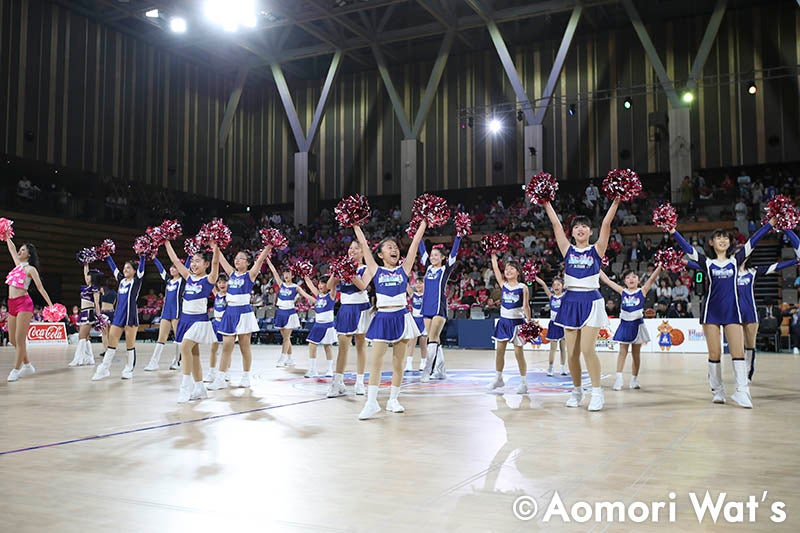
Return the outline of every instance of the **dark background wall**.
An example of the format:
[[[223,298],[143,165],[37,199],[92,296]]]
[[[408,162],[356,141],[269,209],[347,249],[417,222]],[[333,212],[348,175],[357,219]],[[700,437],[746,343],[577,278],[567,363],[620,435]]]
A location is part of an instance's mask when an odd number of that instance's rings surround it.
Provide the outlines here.
[[[0,150],[13,155],[246,203],[263,204],[291,202],[294,141],[274,87],[250,82],[244,92],[227,143],[219,150],[217,135],[233,80],[118,33],[42,0],[0,1]],[[719,76],[720,82],[702,85],[692,106],[692,154],[697,168],[755,164],[796,160],[800,143],[799,78],[755,80],[760,89],[756,98],[746,94],[744,84],[729,83],[731,73],[800,63],[800,12],[791,1],[779,8],[728,10],[704,71],[705,76]],[[631,111],[621,108],[629,87],[658,84],[654,72],[631,28],[624,28],[575,39],[556,90],[556,103],[545,116],[544,168],[561,178],[574,179],[604,175],[610,167],[625,166],[644,172],[668,172],[668,143],[654,141],[648,121],[651,114],[667,114],[666,96],[659,89],[634,97]],[[504,134],[489,138],[478,115],[473,128],[461,129],[457,110],[516,100],[493,49],[470,55],[451,57],[419,140],[424,144],[424,185],[427,191],[522,183],[522,125],[513,114],[504,117]],[[377,71],[339,76],[312,151],[317,154],[321,199],[331,199],[356,190],[372,195],[399,193],[401,131]],[[686,80],[708,19],[699,17],[647,26],[670,76],[678,82]],[[541,94],[559,43],[534,41],[511,51],[530,96]],[[432,64],[393,66],[390,71],[413,122]],[[293,98],[305,128],[310,124],[322,81],[306,85],[292,84]],[[611,92],[608,100],[586,100],[587,93]],[[576,103],[575,117],[567,114],[569,103]]]

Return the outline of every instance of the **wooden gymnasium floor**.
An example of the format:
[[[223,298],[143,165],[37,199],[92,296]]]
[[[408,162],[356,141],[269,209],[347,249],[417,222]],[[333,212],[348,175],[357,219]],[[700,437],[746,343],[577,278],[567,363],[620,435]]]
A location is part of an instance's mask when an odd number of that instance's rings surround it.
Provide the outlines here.
[[[0,519],[3,531],[221,531],[221,527],[246,527],[242,531],[600,531],[683,530],[797,531],[800,524],[798,430],[798,355],[761,354],[753,390],[754,410],[710,404],[704,355],[644,354],[641,391],[611,391],[614,355],[603,355],[607,408],[598,414],[564,407],[569,378],[545,377],[546,352],[528,352],[530,396],[513,395],[513,378],[504,397],[483,393],[493,369],[493,355],[487,351],[447,351],[451,380],[421,386],[416,377],[406,381],[401,398],[406,414],[384,413],[372,421],[357,421],[363,398],[325,399],[327,380],[303,380],[307,348],[296,349],[297,370],[276,369],[277,346],[255,346],[253,387],[212,392],[209,400],[176,405],[178,378],[176,372],[143,373],[154,344],[138,343],[138,368],[134,381],[120,381],[121,362],[114,363],[111,378],[94,384],[91,367],[67,368],[72,348],[32,349],[37,375],[0,385]],[[657,522],[607,522],[566,523],[557,515],[545,524],[541,519],[556,490],[568,509],[576,502],[674,502],[675,524],[664,511]],[[728,492],[728,501],[745,501],[752,493],[760,503],[755,522],[727,526],[722,515],[716,525],[708,518],[699,525],[689,500],[692,491],[702,498],[706,490]],[[519,521],[511,508],[519,496],[533,497],[540,509],[533,521]],[[778,525],[770,522],[771,504],[783,500],[787,519]],[[14,349],[0,348],[0,373],[7,375]],[[729,393],[733,390],[729,359],[723,370]],[[237,383],[242,364],[234,352],[233,383]],[[508,354],[506,380],[516,374],[513,356]]]

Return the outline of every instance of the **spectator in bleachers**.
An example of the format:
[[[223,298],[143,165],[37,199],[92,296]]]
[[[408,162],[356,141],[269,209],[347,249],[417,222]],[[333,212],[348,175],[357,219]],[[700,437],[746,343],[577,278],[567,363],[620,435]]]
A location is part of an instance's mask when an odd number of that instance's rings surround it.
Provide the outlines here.
[[[664,300],[668,303],[672,300],[672,291],[671,282],[668,277],[662,277],[659,281],[658,286],[656,290],[656,295],[659,301]]]
[[[672,298],[673,302],[681,302],[688,303],[689,293],[689,289],[685,286],[680,278],[674,281],[674,286],[672,289]]]

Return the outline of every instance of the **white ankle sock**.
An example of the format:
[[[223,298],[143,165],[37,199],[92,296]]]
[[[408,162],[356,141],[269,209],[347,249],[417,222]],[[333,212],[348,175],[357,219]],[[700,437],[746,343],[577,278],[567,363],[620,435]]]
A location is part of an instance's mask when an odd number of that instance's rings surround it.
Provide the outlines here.
[[[192,378],[191,374],[183,374],[182,376],[181,387],[185,387],[192,386],[194,382],[193,378]]]
[[[357,374],[356,377],[356,384],[360,384],[363,385],[364,383],[364,374]]]
[[[397,400],[400,391],[400,387],[392,386],[390,388],[390,400]]]
[[[341,384],[343,383],[343,374],[341,373],[334,373],[334,383]]]
[[[503,372],[501,371],[496,371],[496,378],[501,379],[503,375]]]
[[[369,385],[367,389],[367,402],[377,402],[378,386]]]
[[[523,384],[527,383],[527,379],[526,375],[520,375],[520,382]]]
[[[591,390],[593,395],[596,394],[602,394],[602,387],[592,387],[592,389]]]

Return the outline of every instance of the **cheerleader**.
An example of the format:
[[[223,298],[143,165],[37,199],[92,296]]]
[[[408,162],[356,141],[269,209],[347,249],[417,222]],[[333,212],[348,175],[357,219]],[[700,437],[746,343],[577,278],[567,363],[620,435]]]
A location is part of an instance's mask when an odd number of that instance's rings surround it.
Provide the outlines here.
[[[162,279],[166,284],[166,288],[162,312],[159,324],[159,331],[158,338],[154,352],[148,364],[143,370],[147,371],[158,371],[160,358],[171,331],[176,332],[180,311],[180,300],[184,282],[177,268],[171,264],[168,272],[159,260],[154,256],[153,262],[157,268]],[[173,340],[175,348],[175,353],[169,368],[173,370],[179,368],[180,358],[178,343]],[[191,258],[187,258],[183,266],[188,267]]]
[[[105,285],[101,290],[100,300],[101,304],[101,314],[105,315],[108,319],[109,323],[113,320],[117,296],[117,292],[113,289],[113,280],[108,280]],[[101,331],[101,336],[103,347],[103,352],[99,355],[103,357],[108,347],[109,333],[110,328],[106,328]]]
[[[371,321],[372,311],[367,290],[369,283],[364,281],[367,268],[364,264],[364,254],[361,244],[357,241],[351,241],[348,250],[348,256],[357,266],[356,275],[348,282],[341,281],[331,275],[327,284],[330,290],[336,289],[341,304],[335,318],[335,325],[338,336],[338,349],[335,374],[327,393],[328,398],[346,395],[346,389],[343,381],[351,343],[354,338],[357,353],[356,378],[354,389],[355,395],[364,395],[366,391],[364,384],[364,378],[366,366],[366,350],[367,346],[366,333]]]
[[[85,285],[81,287],[80,296],[80,313],[78,321],[79,333],[79,342],[72,361],[67,365],[71,367],[95,364],[94,357],[91,346],[90,334],[92,327],[96,322],[101,311],[100,306],[100,292],[99,281],[101,273],[95,270],[90,270],[88,264],[84,264],[84,277]]]
[[[258,332],[260,328],[250,303],[250,297],[257,277],[265,260],[271,254],[272,246],[265,246],[254,263],[250,255],[244,251],[238,252],[234,258],[235,269],[220,253],[220,263],[228,276],[226,300],[227,305],[219,325],[218,332],[222,337],[222,352],[218,374],[209,389],[214,390],[226,388],[225,374],[229,369],[234,344],[237,338],[243,362],[243,371],[239,387],[250,388],[250,373],[252,362],[251,338],[253,332]]]
[[[736,391],[730,398],[738,405],[745,408],[753,408],[748,383],[748,370],[744,355],[743,320],[738,293],[737,277],[740,267],[751,253],[755,244],[771,230],[776,219],[772,218],[769,222],[751,236],[745,245],[732,254],[732,239],[726,230],[716,230],[713,234],[710,242],[713,252],[713,259],[708,258],[688,242],[674,228],[670,231],[687,257],[694,262],[707,276],[709,285],[703,301],[703,309],[700,319],[706,339],[709,354],[708,365],[709,384],[712,390],[712,402],[722,404],[726,403],[726,398],[721,369],[721,328],[723,328],[731,355],[736,386]]]
[[[311,301],[315,303],[315,322],[307,337],[309,345],[309,367],[304,377],[313,378],[318,376],[316,354],[318,345],[322,345],[326,355],[327,365],[325,376],[333,377],[332,345],[337,341],[336,330],[334,324],[334,309],[336,294],[328,288],[328,278],[323,279],[315,286],[314,281],[306,276],[305,281],[312,295]]]
[[[621,200],[615,198],[602,222],[595,245],[588,244],[592,233],[592,225],[590,219],[584,216],[577,216],[572,220],[571,233],[576,245],[571,244],[552,205],[548,202],[544,204],[547,215],[552,225],[557,245],[565,261],[565,294],[554,322],[563,328],[567,347],[569,368],[573,383],[573,392],[566,403],[566,407],[578,407],[583,399],[582,376],[580,357],[582,352],[592,382],[592,397],[588,407],[588,411],[600,411],[605,404],[601,383],[601,367],[595,345],[599,330],[609,324],[605,310],[603,298],[599,291],[599,275],[601,267],[601,259],[605,253],[611,231],[611,225]]]
[[[269,258],[267,257],[266,261],[273,275],[275,283],[279,285],[279,290],[277,298],[277,310],[274,321],[274,326],[280,330],[282,338],[282,353],[276,364],[277,367],[295,367],[295,362],[292,355],[291,333],[295,329],[300,328],[300,322],[295,307],[295,301],[299,292],[310,301],[311,297],[295,284],[290,270],[284,269],[281,276]]]
[[[15,348],[15,364],[7,378],[7,382],[13,382],[22,377],[35,373],[35,367],[31,364],[27,351],[27,336],[34,309],[33,301],[28,293],[29,284],[32,280],[36,287],[49,306],[53,306],[50,298],[44,288],[39,275],[38,268],[39,264],[37,251],[34,245],[30,243],[22,245],[18,251],[12,239],[8,238],[6,244],[15,266],[6,277],[6,283],[8,287],[8,326],[9,338]]]
[[[405,372],[413,372],[413,354],[414,348],[418,343],[420,347],[420,360],[419,369],[422,374],[421,379],[428,382],[430,378],[430,369],[425,373],[427,357],[427,332],[422,312],[425,280],[420,277],[416,277],[414,284],[414,288],[409,287],[408,290],[411,301],[411,310],[412,316],[420,332],[420,336],[408,343]]]
[[[567,352],[563,328],[555,323],[555,319],[560,308],[563,295],[563,281],[558,278],[554,278],[552,282],[552,289],[548,288],[546,283],[542,279],[537,276],[535,280],[543,289],[549,300],[550,314],[550,320],[548,325],[546,338],[550,341],[548,376],[553,376],[553,368],[556,350],[560,351],[560,359],[561,365],[560,374],[565,377],[566,373],[565,365]]]
[[[624,384],[623,372],[629,346],[632,354],[632,377],[629,385],[630,389],[641,389],[638,379],[640,364],[640,356],[642,344],[646,344],[651,340],[646,326],[644,322],[644,304],[646,295],[658,278],[662,268],[659,264],[641,288],[639,288],[639,276],[632,270],[623,271],[622,277],[625,287],[613,282],[601,269],[600,274],[600,280],[611,288],[621,296],[620,314],[620,324],[612,340],[619,342],[616,378],[612,389],[616,391],[622,390]]]
[[[419,242],[420,261],[426,269],[425,276],[425,287],[422,308],[425,326],[428,336],[426,368],[422,372],[422,381],[427,381],[431,379],[446,379],[446,373],[444,362],[444,356],[440,341],[440,335],[447,320],[447,298],[445,293],[447,282],[453,270],[457,258],[461,237],[455,237],[452,249],[445,265],[443,252],[437,244],[428,255],[424,243]]]
[[[209,372],[204,378],[204,382],[212,384],[207,389],[214,390],[227,387],[226,383],[227,379],[226,372],[218,372],[218,360],[217,356],[220,344],[223,344],[223,336],[218,332],[227,306],[227,299],[228,279],[227,275],[220,273],[218,277],[213,293],[214,297],[212,327],[216,338],[215,342],[211,342]],[[220,374],[222,377],[222,386],[217,386],[217,378]]]
[[[191,257],[190,266],[188,270],[178,257],[170,241],[165,241],[165,247],[172,262],[185,281],[185,285],[181,309],[181,313],[176,331],[175,340],[181,347],[181,360],[182,380],[179,391],[178,403],[207,398],[207,392],[203,380],[199,349],[199,344],[212,344],[217,338],[209,320],[207,303],[218,278],[220,252],[216,243],[211,243],[213,251],[211,261],[205,253],[198,252]],[[208,274],[209,264],[211,269]]]
[[[108,346],[103,357],[103,361],[98,365],[92,378],[93,381],[102,380],[110,375],[110,368],[116,352],[117,345],[124,331],[127,359],[121,375],[121,379],[132,379],[136,360],[135,343],[139,324],[137,303],[145,271],[145,256],[140,256],[138,263],[126,261],[121,272],[117,267],[112,257],[108,256],[105,260],[119,284],[117,291],[118,299],[115,312],[109,330]]]
[[[359,415],[360,420],[370,419],[382,409],[377,400],[378,389],[381,382],[383,359],[389,345],[393,343],[393,370],[389,401],[386,406],[387,411],[398,413],[404,412],[404,408],[398,400],[403,374],[403,359],[408,341],[419,336],[420,332],[407,308],[407,295],[408,277],[412,271],[416,259],[417,249],[427,226],[426,222],[422,221],[413,239],[403,263],[399,264],[400,252],[397,242],[391,238],[384,238],[377,246],[378,257],[382,260],[383,266],[379,266],[369,250],[365,235],[358,225],[352,226],[364,253],[369,281],[373,281],[376,294],[376,303],[377,311],[368,329],[366,338],[372,342],[372,353],[373,357],[365,406]]]
[[[516,391],[517,394],[527,394],[527,366],[523,351],[524,342],[519,338],[518,333],[519,326],[531,319],[528,287],[520,281],[522,271],[519,263],[515,261],[508,261],[503,271],[499,268],[497,255],[493,253],[491,259],[495,278],[501,285],[502,294],[501,299],[500,318],[496,325],[492,338],[495,342],[496,354],[495,358],[496,368],[496,377],[488,388],[488,392],[503,394],[502,389],[505,385],[503,374],[505,363],[505,353],[509,340],[513,343],[515,356],[520,374],[520,383]]]

